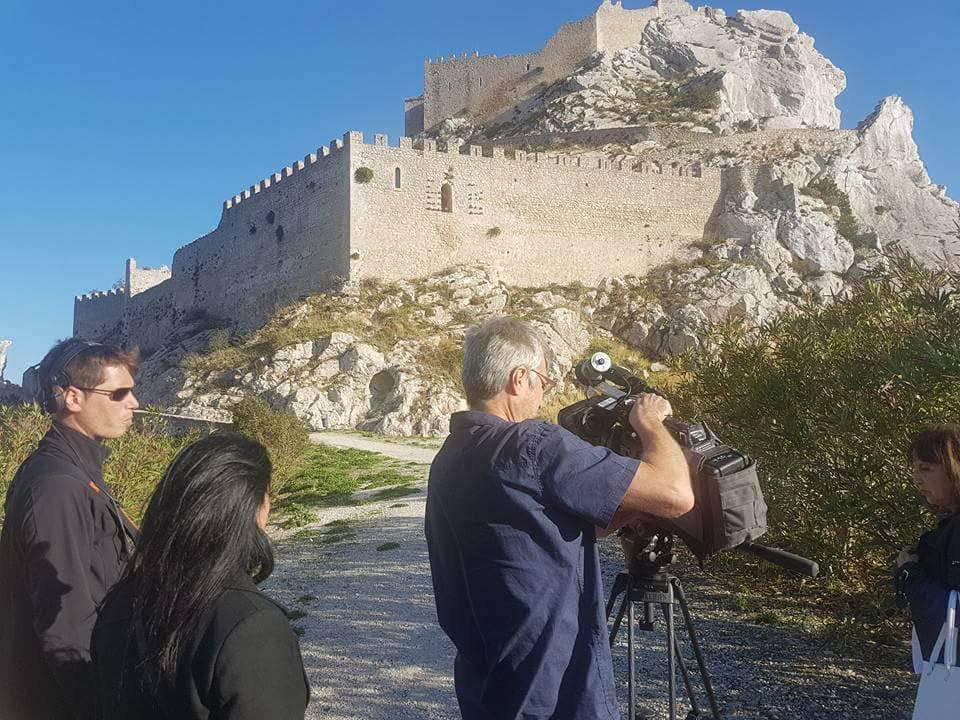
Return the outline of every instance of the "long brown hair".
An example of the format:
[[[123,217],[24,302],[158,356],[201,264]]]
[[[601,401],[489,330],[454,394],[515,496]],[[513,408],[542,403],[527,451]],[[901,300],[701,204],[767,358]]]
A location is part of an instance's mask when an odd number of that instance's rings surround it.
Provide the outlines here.
[[[937,465],[942,465],[953,490],[954,502],[956,506],[960,507],[960,425],[950,424],[926,428],[914,437],[907,452],[907,457],[910,462],[919,461]]]

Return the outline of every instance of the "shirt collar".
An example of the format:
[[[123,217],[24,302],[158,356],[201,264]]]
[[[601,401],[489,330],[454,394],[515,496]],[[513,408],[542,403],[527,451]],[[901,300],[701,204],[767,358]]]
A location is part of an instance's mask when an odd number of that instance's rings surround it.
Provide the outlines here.
[[[492,414],[481,411],[470,410],[456,412],[451,415],[450,424],[450,431],[453,432],[460,430],[465,430],[475,426],[495,426],[507,424],[511,424],[509,421]]]
[[[76,453],[79,459],[86,465],[100,469],[111,454],[111,450],[102,443],[91,438],[57,421],[54,421],[54,432],[60,437],[56,438],[69,445]]]

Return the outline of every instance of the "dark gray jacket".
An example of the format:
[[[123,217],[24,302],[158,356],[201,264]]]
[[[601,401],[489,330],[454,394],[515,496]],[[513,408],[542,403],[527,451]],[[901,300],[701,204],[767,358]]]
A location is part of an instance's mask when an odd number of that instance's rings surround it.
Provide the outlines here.
[[[0,542],[0,717],[4,720],[93,719],[95,708],[89,647],[98,606],[110,588],[117,582],[136,536],[136,530],[120,511],[103,480],[102,467],[110,452],[103,445],[55,422],[36,450],[20,467],[8,490]]]
[[[135,632],[131,633],[133,594],[129,583],[121,583],[106,599],[93,634],[93,656],[101,720],[299,720],[303,720],[310,693],[296,635],[292,630],[285,610],[257,589],[250,577],[238,575],[236,581],[226,588],[203,617],[193,641],[179,662],[176,687],[165,689],[156,694],[146,689],[140,668],[143,659]]]

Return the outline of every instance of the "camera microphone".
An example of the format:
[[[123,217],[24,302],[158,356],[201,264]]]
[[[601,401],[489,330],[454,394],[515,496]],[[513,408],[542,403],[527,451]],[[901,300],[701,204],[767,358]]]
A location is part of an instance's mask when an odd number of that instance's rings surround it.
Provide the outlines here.
[[[604,380],[604,376],[613,366],[609,355],[603,352],[596,352],[590,358],[582,360],[575,368],[575,375],[579,383],[588,386],[595,386]]]

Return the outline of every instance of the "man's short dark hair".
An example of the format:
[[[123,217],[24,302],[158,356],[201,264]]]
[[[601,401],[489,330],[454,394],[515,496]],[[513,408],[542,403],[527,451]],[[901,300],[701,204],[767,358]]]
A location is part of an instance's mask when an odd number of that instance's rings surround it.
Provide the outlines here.
[[[133,375],[138,371],[140,360],[139,349],[128,350],[110,345],[92,345],[82,351],[66,364],[65,370],[71,385],[75,387],[94,388],[104,381],[104,370],[108,367],[124,367]],[[62,352],[67,345],[77,341],[71,338],[59,342],[48,352],[47,357],[51,357]]]

